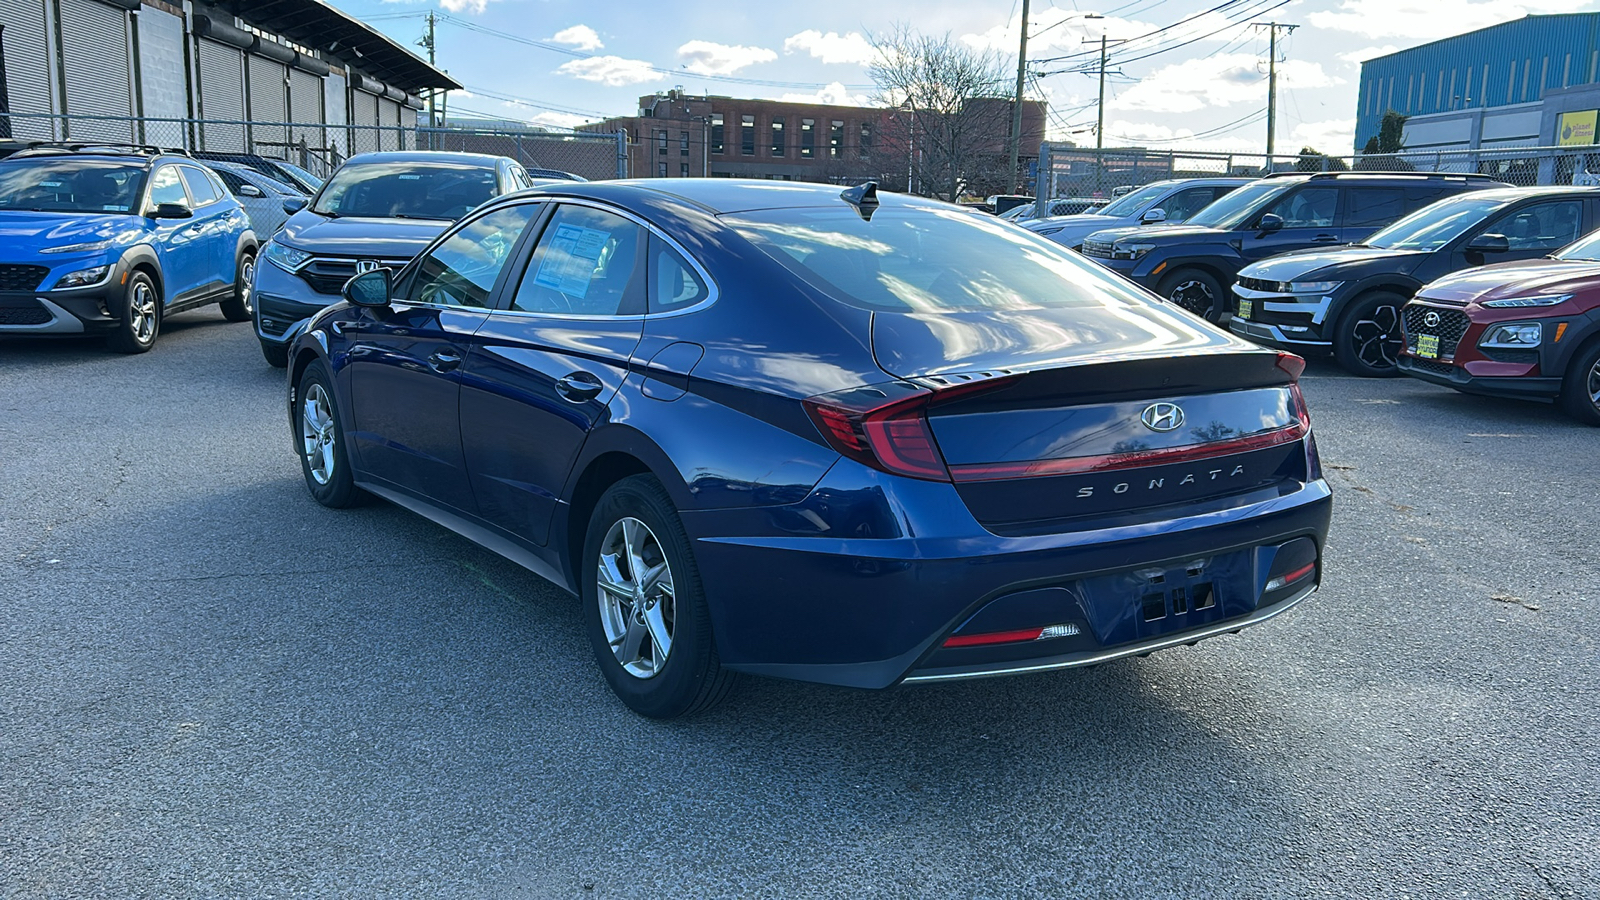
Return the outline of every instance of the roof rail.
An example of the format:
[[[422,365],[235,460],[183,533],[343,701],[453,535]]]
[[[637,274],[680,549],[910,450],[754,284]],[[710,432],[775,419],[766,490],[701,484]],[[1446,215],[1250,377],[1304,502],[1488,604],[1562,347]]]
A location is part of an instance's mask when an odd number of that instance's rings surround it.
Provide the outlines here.
[[[165,148],[155,145],[113,142],[31,141],[25,145],[25,149],[16,154],[85,153],[112,155],[149,156],[166,154],[188,156],[188,151],[182,148]]]
[[[1480,180],[1488,182],[1499,183],[1499,179],[1491,175],[1476,173],[1397,171],[1339,171],[1317,172],[1286,171],[1269,173],[1262,178],[1309,176],[1311,180],[1343,177],[1364,177],[1387,178],[1400,177],[1411,178]]]

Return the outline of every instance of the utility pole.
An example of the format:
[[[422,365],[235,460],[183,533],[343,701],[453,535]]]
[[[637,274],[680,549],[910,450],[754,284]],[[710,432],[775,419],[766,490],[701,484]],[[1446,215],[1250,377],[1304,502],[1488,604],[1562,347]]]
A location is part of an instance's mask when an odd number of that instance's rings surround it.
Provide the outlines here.
[[[1018,176],[1019,150],[1022,132],[1023,108],[1027,52],[1029,0],[1022,0],[1020,27],[1021,33],[1014,105],[1013,110],[1009,157],[1009,184],[1014,190],[1019,188],[1020,184]]]
[[[431,10],[427,13],[426,20],[427,31],[423,38],[417,44],[426,49],[428,61],[431,67],[435,65],[435,13]],[[437,126],[437,120],[435,116],[435,96],[438,90],[433,89],[429,91],[428,107],[429,127]]]
[[[1299,25],[1271,22],[1267,23],[1256,23],[1255,28],[1269,28],[1269,85],[1267,115],[1266,168],[1270,172],[1272,168],[1275,148],[1276,102],[1276,64],[1277,60],[1276,39],[1279,29],[1284,29],[1290,33]]]

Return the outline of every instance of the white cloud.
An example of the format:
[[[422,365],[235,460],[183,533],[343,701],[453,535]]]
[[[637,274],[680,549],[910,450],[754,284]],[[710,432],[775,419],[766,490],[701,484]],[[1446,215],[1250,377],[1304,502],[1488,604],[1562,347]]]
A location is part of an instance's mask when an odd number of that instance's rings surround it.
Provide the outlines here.
[[[1535,0],[1519,3],[1507,3],[1497,0],[1478,2],[1471,0],[1342,0],[1337,9],[1312,12],[1306,18],[1310,26],[1355,33],[1370,38],[1429,40],[1448,36],[1519,18],[1527,14],[1581,11],[1591,5],[1590,0]]]
[[[836,81],[811,94],[785,93],[780,99],[785,102],[856,106],[867,106],[871,102],[867,94],[853,94],[840,82]]]
[[[813,29],[800,32],[786,39],[784,45],[784,53],[805,52],[827,64],[868,64],[876,57],[876,51],[861,33],[851,32],[842,35],[831,31],[825,34]]]
[[[439,0],[441,7],[448,11],[457,13],[468,12],[479,15],[485,11],[489,0]]]
[[[1266,75],[1260,68],[1260,60],[1254,54],[1225,54],[1186,61],[1157,69],[1107,103],[1108,109],[1172,113],[1190,112],[1248,101],[1264,103],[1266,98]],[[1319,88],[1344,84],[1343,80],[1326,74],[1319,63],[1291,58],[1278,66],[1279,88]]]
[[[591,118],[579,115],[549,111],[543,111],[532,116],[528,121],[534,124],[543,126],[567,129],[593,121]]]
[[[1372,46],[1338,55],[1339,60],[1353,64],[1359,63],[1396,52],[1399,48],[1391,44],[1380,46]]]
[[[754,64],[770,62],[777,58],[777,54],[769,49],[750,46],[726,45],[700,40],[692,40],[680,46],[677,52],[679,57],[685,61],[685,66],[690,72],[709,75],[729,75]]]
[[[580,50],[587,51],[603,48],[603,43],[594,29],[586,25],[578,24],[557,32],[551,37],[546,39],[552,42],[572,46]]]
[[[601,83],[610,87],[615,87],[661,80],[668,77],[655,71],[647,61],[627,59],[610,55],[583,59],[575,59],[563,64],[554,71],[559,74],[568,75],[582,80]]]
[[[1054,7],[1030,14],[1028,54],[1030,60],[1040,64],[1042,57],[1062,56],[1071,58],[1042,64],[1051,68],[1082,62],[1098,56],[1098,47],[1087,45],[1084,41],[1098,42],[1102,35],[1109,37],[1113,42],[1146,34],[1164,26],[1116,17],[1086,18],[1083,13]],[[997,51],[1014,57],[1019,44],[1019,16],[982,32],[961,35],[961,41],[977,49]],[[1197,38],[1231,23],[1221,14],[1208,13],[1173,31],[1164,33],[1168,39]],[[1207,39],[1220,43],[1234,38],[1236,33],[1226,32]]]
[[[1164,150],[1181,150],[1229,153],[1261,153],[1264,140],[1264,125],[1249,125],[1235,133],[1194,139],[1195,130],[1188,128],[1175,128],[1158,123],[1136,122],[1119,119],[1107,124],[1106,146],[1147,146]],[[1092,143],[1092,134],[1087,139]]]
[[[1355,118],[1302,123],[1295,126],[1289,136],[1289,140],[1282,143],[1282,150],[1286,152],[1297,152],[1302,147],[1309,146],[1323,153],[1339,156],[1351,154],[1354,143]]]

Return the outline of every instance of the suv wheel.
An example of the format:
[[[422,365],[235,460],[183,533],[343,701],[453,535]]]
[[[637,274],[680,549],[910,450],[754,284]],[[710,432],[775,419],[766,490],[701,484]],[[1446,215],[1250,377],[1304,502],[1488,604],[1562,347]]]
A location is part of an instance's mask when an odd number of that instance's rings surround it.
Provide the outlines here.
[[[1576,420],[1591,425],[1600,426],[1600,340],[1595,340],[1577,354],[1570,364],[1564,380],[1561,396],[1561,402],[1566,412]]]
[[[108,337],[108,348],[121,353],[142,353],[151,349],[159,332],[162,302],[159,292],[151,278],[143,272],[135,271],[128,276],[120,311],[120,320],[116,329]]]
[[[1220,301],[1224,295],[1224,290],[1216,278],[1203,270],[1195,269],[1182,269],[1169,275],[1159,284],[1159,294],[1180,307],[1211,322],[1218,322],[1221,317]]]
[[[1403,341],[1400,320],[1400,310],[1407,301],[1404,296],[1386,291],[1376,291],[1362,296],[1352,303],[1339,318],[1332,337],[1334,354],[1339,364],[1350,373],[1365,377],[1392,377],[1398,375],[1397,360]]]
[[[254,254],[248,251],[241,256],[237,266],[233,297],[220,302],[219,307],[224,318],[231,322],[241,322],[250,321],[253,316],[253,281],[256,263]]]

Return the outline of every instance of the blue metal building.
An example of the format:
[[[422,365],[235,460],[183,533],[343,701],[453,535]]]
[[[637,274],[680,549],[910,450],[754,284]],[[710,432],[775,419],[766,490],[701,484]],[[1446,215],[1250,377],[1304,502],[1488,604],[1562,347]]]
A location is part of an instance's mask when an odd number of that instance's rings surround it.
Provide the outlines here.
[[[1362,63],[1354,150],[1361,151],[1368,139],[1377,134],[1382,117],[1388,109],[1412,116],[1540,102],[1546,91],[1593,83],[1600,75],[1600,12],[1534,15],[1389,54]]]

